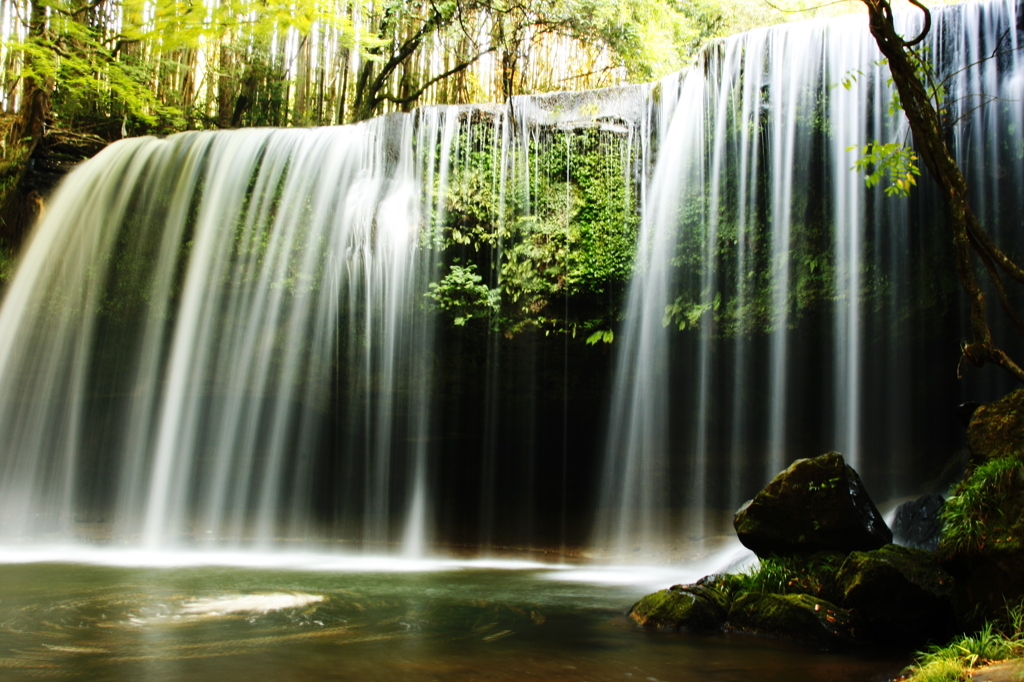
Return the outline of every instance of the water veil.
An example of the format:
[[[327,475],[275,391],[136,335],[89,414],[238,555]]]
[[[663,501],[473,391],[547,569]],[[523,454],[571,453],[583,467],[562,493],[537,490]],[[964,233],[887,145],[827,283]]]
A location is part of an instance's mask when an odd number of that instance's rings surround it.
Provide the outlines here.
[[[414,116],[390,117],[364,125],[315,130],[251,130],[128,140],[113,146],[69,177],[38,228],[3,307],[4,329],[2,358],[4,467],[1,488],[5,538],[42,536],[69,523],[114,521],[113,534],[152,547],[172,546],[184,537],[264,547],[279,537],[308,538],[322,521],[350,526],[356,538],[382,543],[409,534],[408,549],[419,552],[425,539],[425,451],[405,444],[424,442],[432,414],[425,398],[432,321],[419,304],[431,271],[432,250],[417,248],[430,235],[433,206],[423,206],[420,186],[444,161],[413,156],[413,134],[450,139],[458,111],[425,110]],[[325,465],[313,454],[330,441],[344,453],[345,483],[318,507]],[[340,403],[353,406],[330,432],[324,418]]]
[[[949,340],[961,336],[960,320],[933,306],[956,287],[936,276],[951,239],[942,230],[941,202],[925,178],[910,200],[886,198],[882,185],[871,188],[853,167],[866,144],[910,141],[904,117],[891,107],[894,91],[863,16],[754,30],[707,48],[694,68],[660,82],[649,120],[657,158],[645,195],[636,264],[618,344],[594,544],[620,557],[648,556],[730,532],[731,512],[793,460],[838,449],[865,478],[879,500],[914,489],[915,468],[935,476],[961,436],[951,409],[964,387],[953,381],[957,350]],[[985,223],[1007,243],[1020,244],[1010,225],[1019,225],[1021,165],[1021,126],[1019,5],[1011,2],[964,5],[937,11],[927,51],[945,85],[951,134]],[[973,390],[996,398],[1007,386],[996,380]],[[923,395],[947,395],[946,404],[924,409]],[[919,16],[904,17],[904,34],[919,31]],[[942,331],[941,317],[953,322]]]
[[[303,130],[251,129],[123,140],[68,176],[38,224],[0,307],[0,544],[112,541],[153,552],[192,548],[308,551],[326,546],[419,557],[439,546],[514,552],[541,549],[554,555],[649,562],[676,558],[725,533],[733,510],[793,459],[839,449],[880,499],[915,490],[937,471],[962,437],[949,409],[969,390],[994,397],[1007,387],[996,378],[957,383],[955,368],[963,325],[939,199],[924,180],[910,199],[891,199],[851,169],[865,143],[906,140],[902,118],[888,111],[893,94],[864,20],[844,18],[757,30],[709,45],[693,67],[654,84],[589,93],[517,97],[504,106],[431,107],[348,126]],[[937,10],[929,52],[947,83],[952,137],[980,215],[996,238],[1018,247],[1024,205],[1021,34],[1018,4],[1000,1]]]

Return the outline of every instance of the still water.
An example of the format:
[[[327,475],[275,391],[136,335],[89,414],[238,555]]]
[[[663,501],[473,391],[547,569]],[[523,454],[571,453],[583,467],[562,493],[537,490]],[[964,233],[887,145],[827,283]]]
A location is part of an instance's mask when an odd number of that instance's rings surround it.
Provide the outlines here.
[[[4,550],[0,562],[0,679],[179,680],[508,680],[777,681],[826,680],[835,682],[891,679],[908,661],[898,654],[821,652],[816,649],[747,635],[689,635],[639,630],[624,615],[631,604],[646,592],[678,582],[669,570],[588,568],[527,562],[439,561],[432,562],[296,555],[285,561],[210,555],[193,556],[102,553],[76,555],[76,563]]]

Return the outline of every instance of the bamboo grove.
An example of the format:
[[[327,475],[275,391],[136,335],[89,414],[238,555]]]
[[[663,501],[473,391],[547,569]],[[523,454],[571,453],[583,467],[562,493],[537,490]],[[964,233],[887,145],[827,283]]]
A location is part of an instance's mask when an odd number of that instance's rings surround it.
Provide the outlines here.
[[[520,3],[516,0],[33,0],[1,0],[0,11],[4,84],[0,105],[8,114],[17,113],[35,88],[48,93],[56,126],[114,139],[125,135],[199,128],[340,124],[425,104],[500,101],[514,94],[600,87],[656,77],[681,67],[705,40],[738,28],[736,23],[765,21],[762,9],[756,18],[710,0],[680,3],[669,0],[545,0]]]

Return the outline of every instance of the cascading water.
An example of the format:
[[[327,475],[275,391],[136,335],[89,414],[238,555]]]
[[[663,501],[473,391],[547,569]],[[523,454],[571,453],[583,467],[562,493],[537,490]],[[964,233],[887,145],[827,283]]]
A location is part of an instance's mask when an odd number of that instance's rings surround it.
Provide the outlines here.
[[[426,394],[432,321],[417,305],[433,272],[432,251],[416,248],[430,233],[433,210],[420,210],[421,172],[434,173],[434,158],[413,158],[414,118],[385,118],[366,125],[310,131],[255,130],[131,140],[113,146],[69,178],[40,226],[2,309],[4,328],[18,332],[3,336],[3,477],[0,488],[4,537],[39,537],[86,517],[112,516],[118,537],[137,538],[147,547],[173,546],[184,536],[252,546],[316,534],[317,512],[370,543],[394,540],[402,519],[407,519],[408,547],[422,550],[425,534],[426,438],[432,417]],[[335,463],[317,459],[333,397],[347,406],[336,440],[346,471],[331,471]],[[418,114],[420,135],[449,143],[458,110],[424,110]],[[310,503],[325,493],[324,475],[335,479],[325,513]]]
[[[887,199],[850,168],[858,155],[848,147],[906,137],[864,22],[847,18],[754,31],[712,45],[695,67],[656,84],[591,93],[514,98],[507,107],[434,107],[340,128],[193,133],[119,142],[69,176],[39,226],[0,308],[0,537],[4,542],[109,537],[153,548],[191,544],[259,548],[335,539],[421,555],[433,541],[546,548],[585,544],[650,560],[656,550],[718,532],[718,521],[792,459],[838,448],[857,466],[877,498],[917,486],[960,436],[949,418],[928,418],[962,394],[954,374],[961,320],[948,309],[957,284],[941,274],[950,250],[926,180],[910,200]],[[1019,9],[1010,1],[937,11],[931,52],[948,85],[954,139],[982,219],[998,239],[1010,239],[1024,214]],[[998,98],[976,110],[978,92]],[[976,387],[994,397],[1001,384]]]
[[[893,95],[864,16],[758,30],[722,41],[705,52],[698,66],[659,85],[666,96],[655,119],[659,156],[646,198],[637,263],[620,338],[595,544],[624,557],[633,549],[677,546],[679,537],[705,538],[724,526],[707,517],[709,507],[728,513],[794,459],[837,449],[865,475],[879,497],[897,492],[920,443],[911,442],[922,414],[913,409],[925,364],[910,348],[925,320],[920,311],[935,294],[936,284],[924,270],[929,240],[948,245],[948,235],[922,228],[942,220],[933,207],[942,201],[923,186],[912,201],[884,198],[881,185],[872,191],[852,167],[865,143],[908,140],[904,118],[888,110]],[[929,48],[941,77],[951,75],[947,97],[958,153],[991,229],[1007,240],[1006,223],[1020,221],[1019,195],[1004,175],[1021,180],[1021,126],[1018,5],[1009,2],[962,6],[938,12]],[[936,419],[948,429],[957,390],[944,387],[948,413]],[[947,344],[946,376],[953,376],[956,350]],[[920,27],[913,16],[902,27],[909,36]],[[990,105],[974,110],[983,92]],[[689,336],[665,329],[677,326]]]

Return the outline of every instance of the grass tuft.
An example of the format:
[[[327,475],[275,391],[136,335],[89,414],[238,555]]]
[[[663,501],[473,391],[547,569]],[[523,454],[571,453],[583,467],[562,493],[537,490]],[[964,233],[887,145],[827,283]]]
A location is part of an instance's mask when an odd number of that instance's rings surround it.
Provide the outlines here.
[[[907,682],[959,682],[970,679],[972,669],[987,663],[1024,656],[1024,603],[1006,609],[1005,617],[996,622],[988,622],[976,633],[959,636],[943,647],[933,646],[924,652],[919,652],[914,663],[905,671]]]

